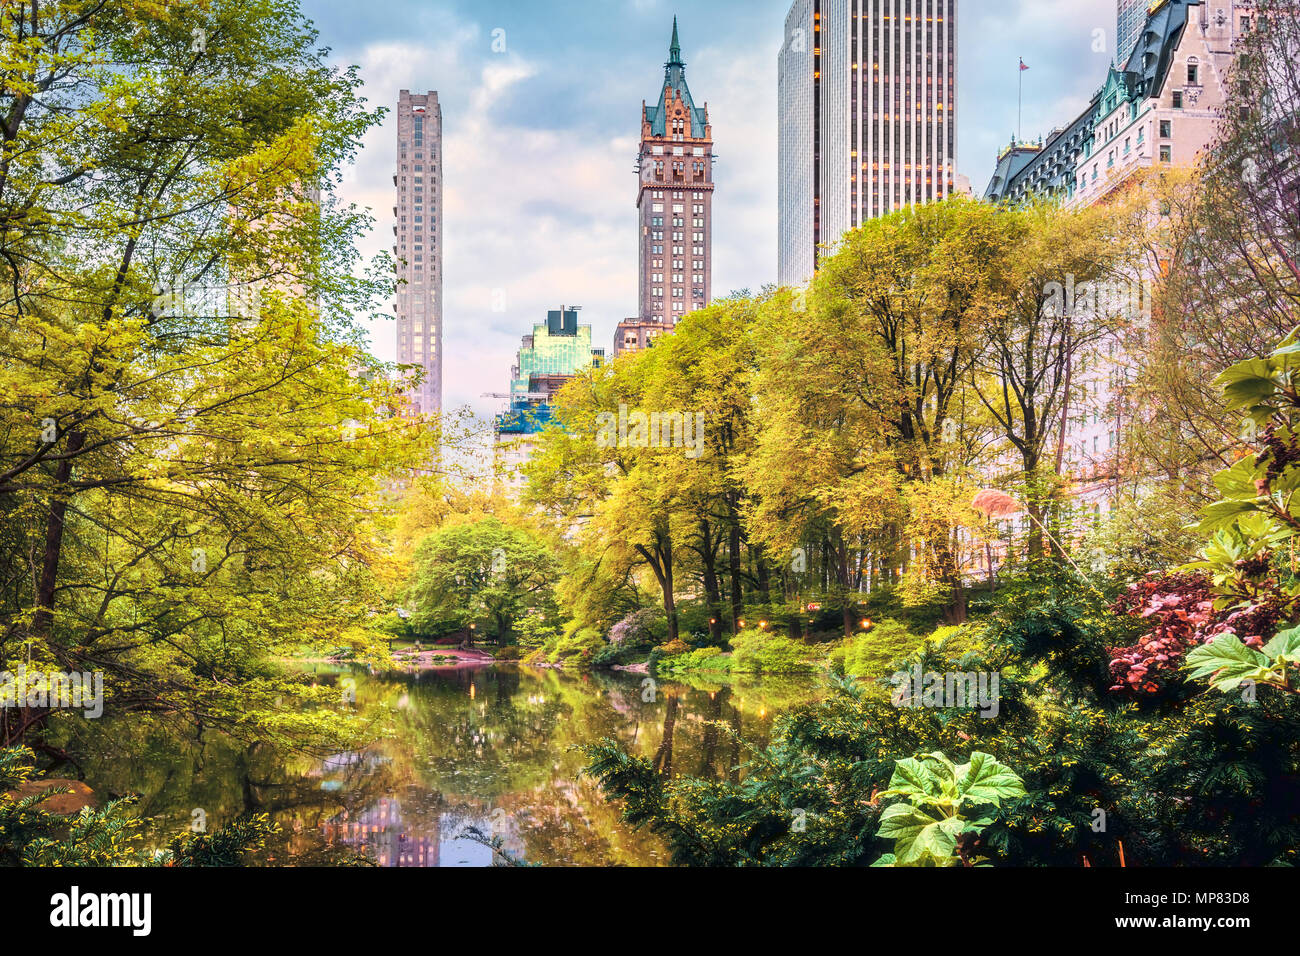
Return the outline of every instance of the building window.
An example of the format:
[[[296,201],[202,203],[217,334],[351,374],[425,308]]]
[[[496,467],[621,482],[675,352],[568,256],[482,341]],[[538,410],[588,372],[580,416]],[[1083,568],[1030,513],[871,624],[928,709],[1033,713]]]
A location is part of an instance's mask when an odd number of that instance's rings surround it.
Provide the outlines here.
[[[1173,101],[1172,105],[1174,109],[1181,110],[1183,107],[1183,96],[1182,91],[1174,91],[1172,95]]]
[[[1160,120],[1160,136],[1163,138],[1170,138],[1172,135],[1172,120]]]
[[[1172,161],[1171,145],[1160,145],[1160,161],[1163,163],[1171,163]]]

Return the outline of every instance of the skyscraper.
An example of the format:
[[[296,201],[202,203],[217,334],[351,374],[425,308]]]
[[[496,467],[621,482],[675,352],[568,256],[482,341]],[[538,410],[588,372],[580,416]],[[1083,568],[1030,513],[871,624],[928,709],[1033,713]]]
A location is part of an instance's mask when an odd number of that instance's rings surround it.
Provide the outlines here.
[[[915,204],[944,198],[956,190],[956,0],[794,0],[786,19],[784,40],[778,62],[778,281],[784,285],[798,285],[811,277],[824,244],[835,244],[844,233],[867,220]]]
[[[531,334],[523,336],[512,373],[510,391],[505,397],[509,400],[509,411],[496,417],[496,462],[506,480],[515,488],[523,486],[519,469],[532,454],[535,435],[552,422],[552,400],[565,384],[589,367],[603,365],[605,358],[605,349],[592,348],[592,325],[578,323],[579,306],[561,306],[559,310],[548,310],[546,322],[533,325]]]
[[[676,18],[658,104],[650,107],[643,101],[640,146],[638,156],[639,305],[637,318],[621,321],[615,335],[615,353],[646,347],[659,333],[671,330],[684,314],[707,305],[711,298],[713,162],[713,142],[707,107],[695,105],[686,81]]]
[[[397,356],[399,363],[422,366],[424,373],[423,381],[410,395],[415,414],[439,415],[442,404],[442,176],[442,115],[437,93],[414,94],[402,89],[397,109],[398,153],[394,184],[396,190],[394,256],[397,262]]]
[[[1143,27],[1148,15],[1148,7],[1152,5],[1150,0],[1117,0],[1117,10],[1116,53],[1114,61],[1118,66],[1125,64],[1140,39]]]

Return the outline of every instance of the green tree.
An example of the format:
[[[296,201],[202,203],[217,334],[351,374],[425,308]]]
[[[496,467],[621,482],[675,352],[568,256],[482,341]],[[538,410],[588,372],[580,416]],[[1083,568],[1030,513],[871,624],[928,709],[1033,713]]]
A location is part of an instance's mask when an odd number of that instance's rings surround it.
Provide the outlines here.
[[[549,608],[559,566],[552,551],[533,534],[522,528],[508,526],[496,518],[490,517],[469,523],[448,525],[429,535],[417,548],[409,591],[414,608],[413,620],[417,628],[435,619],[455,618],[464,626],[484,617],[492,622],[497,643],[510,643],[516,622],[528,612]]]
[[[363,108],[355,73],[330,67],[293,0],[33,3],[0,9],[0,395],[0,665],[103,671],[108,708],[186,714],[200,723],[253,734],[279,734],[291,721],[276,721],[277,701],[309,692],[269,662],[309,638],[334,643],[359,636],[379,600],[372,572],[384,483],[427,458],[437,432],[402,417],[400,384],[362,350],[354,320],[392,280],[354,279],[355,238],[370,226],[369,218],[330,199],[329,191],[378,114]],[[47,723],[48,711],[7,710],[3,736],[14,741]]]

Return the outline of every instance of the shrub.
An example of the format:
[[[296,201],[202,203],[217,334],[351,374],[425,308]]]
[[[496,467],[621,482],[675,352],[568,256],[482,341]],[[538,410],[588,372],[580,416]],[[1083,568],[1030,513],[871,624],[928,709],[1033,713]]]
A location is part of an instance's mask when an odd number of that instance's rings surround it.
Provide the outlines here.
[[[594,652],[590,662],[593,667],[610,667],[635,663],[646,659],[648,652],[647,648],[635,646],[617,646],[613,644],[605,644]]]
[[[130,812],[137,799],[131,796],[109,801],[101,808],[86,806],[74,815],[67,816],[49,811],[50,799],[69,790],[66,786],[53,786],[21,796],[20,791],[41,778],[34,765],[34,752],[24,747],[0,749],[0,865],[50,866],[233,866],[242,864],[248,851],[264,849],[267,838],[280,830],[266,814],[243,816],[209,834],[187,834],[174,838],[165,849],[152,854],[141,845],[142,831],[149,821]]]
[[[539,647],[527,655],[523,661],[526,665],[558,664],[564,667],[582,668],[591,666],[596,653],[607,646],[602,634],[594,628],[582,626],[578,621],[571,621],[562,632],[551,636]]]
[[[566,628],[565,632],[548,651],[547,660],[551,663],[561,663],[567,666],[571,664],[578,666],[589,665],[595,653],[605,645],[604,637],[595,628],[581,627],[574,629]]]
[[[897,619],[886,618],[877,622],[872,630],[841,640],[830,653],[829,660],[832,671],[848,676],[867,679],[885,677],[897,670],[896,663],[913,655],[929,643],[943,648],[957,657],[975,646],[975,630],[967,625],[945,626],[936,629],[928,635],[919,634]]]
[[[711,646],[691,650],[656,661],[656,674],[671,675],[699,672],[726,673],[730,671],[733,658],[723,653],[719,647]]]
[[[684,641],[679,638],[678,639],[667,643],[657,648],[660,652],[660,657],[669,657],[686,653],[690,651],[691,647]]]
[[[537,648],[546,646],[549,642],[553,642],[561,635],[561,628],[553,622],[550,616],[542,613],[533,612],[518,620],[514,627],[517,643],[524,648]]]
[[[820,665],[814,660],[815,651],[804,643],[762,629],[746,629],[731,639],[733,651],[731,671],[743,673],[766,673],[771,674],[807,672],[817,670]]]
[[[702,603],[684,603],[678,606],[678,624],[679,636],[688,643],[698,647],[709,643],[714,640],[710,633],[709,619],[713,616],[708,607]]]
[[[653,609],[642,609],[626,616],[611,628],[608,637],[609,643],[617,648],[649,649],[655,642],[655,634],[652,629],[661,615]]]

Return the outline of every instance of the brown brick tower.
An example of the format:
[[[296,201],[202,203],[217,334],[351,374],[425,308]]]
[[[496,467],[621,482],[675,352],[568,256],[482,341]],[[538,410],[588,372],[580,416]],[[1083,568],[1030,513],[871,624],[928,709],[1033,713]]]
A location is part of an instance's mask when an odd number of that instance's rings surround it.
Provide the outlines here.
[[[705,306],[711,300],[713,160],[713,144],[707,106],[696,107],[687,84],[678,36],[676,17],[658,105],[648,106],[643,101],[641,142],[638,157],[639,301],[637,318],[621,321],[615,335],[615,354],[647,347],[656,335],[670,331],[684,314]]]

